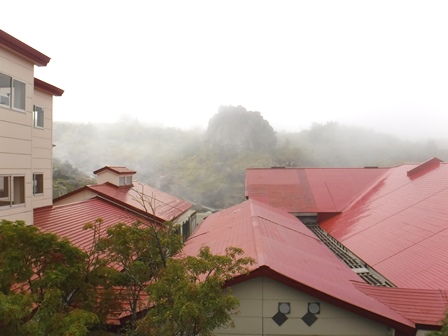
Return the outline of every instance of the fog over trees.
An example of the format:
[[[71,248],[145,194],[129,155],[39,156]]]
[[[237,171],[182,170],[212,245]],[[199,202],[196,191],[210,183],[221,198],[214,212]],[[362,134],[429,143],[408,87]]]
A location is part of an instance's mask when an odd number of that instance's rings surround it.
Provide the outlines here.
[[[210,120],[206,130],[187,130],[151,127],[134,120],[123,119],[119,122],[111,124],[85,124],[54,122],[54,142],[55,174],[63,175],[56,167],[61,167],[68,171],[70,167],[93,177],[93,171],[107,165],[125,166],[136,171],[138,180],[197,204],[215,209],[226,208],[244,200],[244,180],[246,168],[279,166],[290,167],[343,167],[392,166],[410,162],[422,162],[434,156],[448,161],[448,139],[436,139],[421,141],[402,140],[393,135],[376,132],[370,129],[330,122],[323,124],[315,123],[308,129],[292,133],[276,132],[260,112],[248,111],[242,106],[221,106],[218,111]]]

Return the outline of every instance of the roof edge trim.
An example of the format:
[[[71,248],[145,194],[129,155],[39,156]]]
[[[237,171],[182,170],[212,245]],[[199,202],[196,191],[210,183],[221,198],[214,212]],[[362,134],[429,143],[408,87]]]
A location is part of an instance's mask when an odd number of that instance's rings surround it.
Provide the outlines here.
[[[62,96],[64,92],[65,91],[61,89],[48,83],[36,78],[34,78],[34,87],[38,89],[42,90],[53,95],[54,96]]]
[[[32,61],[35,65],[40,66],[46,66],[49,62],[51,58],[28,45],[0,29],[0,43],[9,49]]]
[[[95,175],[106,170],[109,170],[113,172],[118,175],[125,175],[136,174],[137,172],[128,168],[124,166],[105,166],[93,172]],[[120,168],[125,170],[127,171],[121,171],[117,169],[121,169]]]

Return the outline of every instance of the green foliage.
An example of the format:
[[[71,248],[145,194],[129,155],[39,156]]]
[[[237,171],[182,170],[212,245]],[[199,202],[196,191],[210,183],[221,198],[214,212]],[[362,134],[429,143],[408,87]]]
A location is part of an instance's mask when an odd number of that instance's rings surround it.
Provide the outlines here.
[[[94,184],[95,180],[91,178],[84,173],[73,167],[71,163],[67,162],[68,161],[62,162],[57,159],[53,159],[53,198],[59,197],[63,195],[86,185],[90,184]]]
[[[153,305],[144,319],[139,323],[138,334],[165,336],[178,335],[182,336],[211,335],[212,331],[219,327],[225,327],[234,326],[230,315],[235,312],[239,304],[238,299],[231,294],[230,289],[224,290],[222,288],[226,281],[237,275],[247,273],[247,266],[254,261],[250,258],[239,257],[244,253],[241,249],[231,247],[226,250],[226,254],[222,256],[212,254],[208,247],[203,247],[197,257],[190,256],[183,258],[170,259],[158,278],[148,286],[147,291]]]
[[[267,121],[257,112],[249,112],[243,107],[223,106],[210,120],[206,132],[195,130],[186,131],[169,128],[159,128],[146,126],[135,120],[124,120],[114,124],[82,124],[54,123],[55,150],[54,155],[62,160],[67,160],[84,172],[91,172],[107,164],[126,165],[138,172],[137,178],[141,181],[167,192],[203,206],[219,209],[234,205],[244,200],[244,180],[246,168],[279,166],[290,167],[344,167],[391,166],[409,162],[422,162],[434,156],[447,161],[448,141],[437,139],[421,141],[404,141],[391,135],[378,133],[366,128],[347,126],[332,122],[321,124],[315,123],[308,129],[292,133],[274,132]],[[71,188],[58,180],[55,189],[64,191]],[[90,150],[84,151],[88,145]]]
[[[0,320],[1,329],[0,333],[6,335],[88,335],[88,329],[99,322],[97,315],[81,308],[82,302],[76,300],[76,294],[84,280],[86,254],[71,244],[68,240],[59,238],[55,235],[41,232],[35,226],[28,226],[19,221],[13,222],[3,220],[0,224]]]
[[[178,252],[182,246],[181,236],[177,233],[178,227],[173,222],[157,223],[141,222],[137,221],[130,225],[119,223],[107,229],[106,234],[95,239],[94,248],[94,253],[101,256],[100,261],[121,271],[110,274],[111,284],[119,289],[117,299],[126,303],[131,314],[132,323],[137,320],[139,312],[147,308],[147,303],[141,300],[142,294],[149,282],[153,280],[166,265],[168,259]],[[97,228],[102,224],[100,219],[93,223],[88,223],[86,228],[101,231]]]

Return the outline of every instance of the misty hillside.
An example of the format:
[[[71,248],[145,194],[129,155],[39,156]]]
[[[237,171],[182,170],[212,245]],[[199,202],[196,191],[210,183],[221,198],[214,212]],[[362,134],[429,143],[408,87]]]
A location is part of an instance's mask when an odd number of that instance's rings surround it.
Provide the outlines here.
[[[245,169],[249,167],[270,167],[274,166],[297,167],[342,167],[393,166],[408,162],[422,162],[435,156],[448,161],[448,141],[437,140],[414,142],[401,140],[392,135],[379,133],[363,128],[342,125],[337,123],[315,124],[309,129],[294,133],[277,133],[259,112],[246,111],[244,107],[222,106],[209,122],[209,126],[205,131],[150,127],[136,122],[119,122],[111,124],[82,124],[54,122],[54,158],[60,162],[66,162],[93,178],[93,171],[107,165],[121,165],[136,170],[138,180],[197,204],[217,209],[231,206],[244,200],[244,185]]]

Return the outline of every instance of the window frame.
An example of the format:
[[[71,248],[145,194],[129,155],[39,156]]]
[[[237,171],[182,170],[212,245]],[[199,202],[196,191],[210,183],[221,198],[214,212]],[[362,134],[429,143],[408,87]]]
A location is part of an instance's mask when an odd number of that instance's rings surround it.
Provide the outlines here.
[[[0,86],[0,90],[2,89],[9,89],[9,92],[6,90],[5,94],[0,94],[0,106],[11,109],[11,99],[12,91],[11,93],[12,81],[12,77],[2,73],[0,73],[0,77],[5,77],[9,82],[9,86]],[[6,103],[2,103],[2,99],[1,98],[4,98],[8,100],[7,105]]]
[[[14,110],[24,112],[26,111],[26,83],[16,78],[12,77],[11,86],[12,95],[11,108]],[[17,107],[16,108],[16,103],[17,101],[16,96],[20,94],[22,90],[18,90],[20,89],[14,85],[16,83],[23,84],[23,97],[21,95],[21,100],[23,99],[23,103],[22,101],[19,102],[23,104],[23,110],[21,106]]]
[[[3,179],[3,190],[2,194],[3,194],[0,198],[0,208],[10,208],[14,207],[25,206],[26,200],[26,180],[24,175],[4,175],[0,175],[0,179]],[[18,188],[22,195],[18,195],[19,199],[18,203],[16,203],[16,196]],[[17,188],[16,185],[16,181],[20,179],[21,183],[17,182]],[[5,184],[5,177],[7,180],[7,184]],[[1,204],[5,202],[7,204]]]
[[[44,119],[45,115],[44,108],[37,105],[33,105],[33,126],[36,128],[43,129],[45,124]],[[38,121],[41,120],[41,125],[38,124]],[[39,113],[41,116],[41,118],[39,118]]]
[[[26,82],[14,77],[8,75],[3,73],[0,73],[1,76],[7,78],[8,82],[9,82],[9,86],[5,86],[2,88],[7,88],[10,90],[4,90],[10,92],[6,92],[6,96],[0,93],[0,107],[8,108],[13,110],[22,112],[26,112],[26,94],[27,88]],[[4,103],[1,103],[2,97],[8,99],[8,104]],[[15,84],[22,84],[16,86]],[[17,95],[19,98],[16,98]],[[20,98],[20,102],[18,99]]]
[[[132,175],[129,175],[125,176],[119,176],[119,186],[128,186],[132,185]]]
[[[44,174],[42,173],[33,173],[32,188],[33,186],[33,195],[40,195],[44,194]]]

